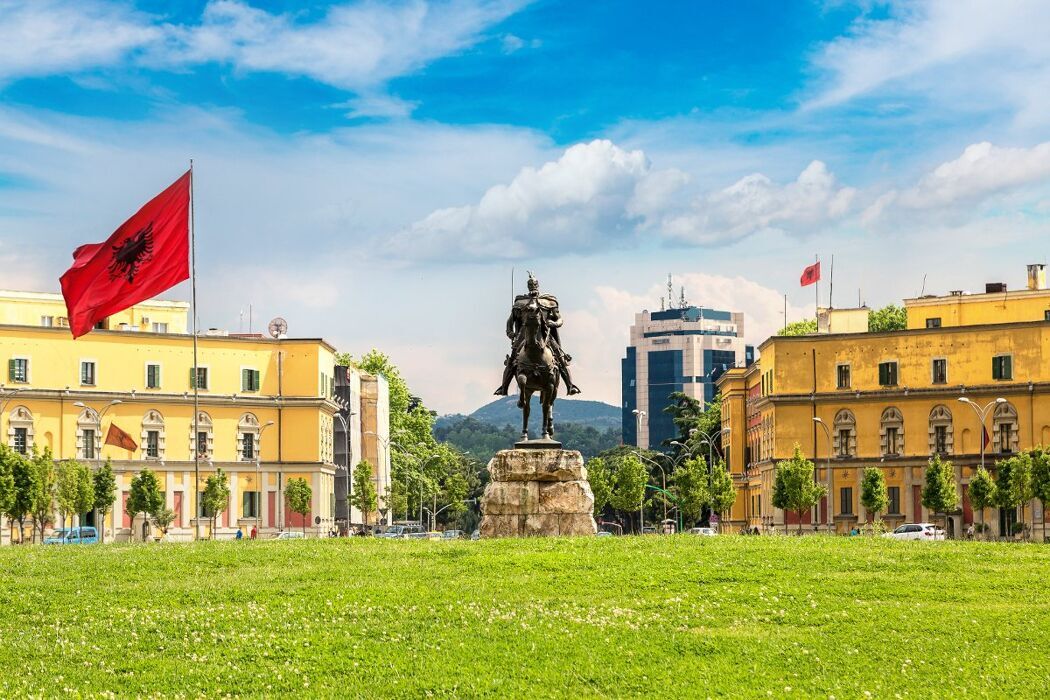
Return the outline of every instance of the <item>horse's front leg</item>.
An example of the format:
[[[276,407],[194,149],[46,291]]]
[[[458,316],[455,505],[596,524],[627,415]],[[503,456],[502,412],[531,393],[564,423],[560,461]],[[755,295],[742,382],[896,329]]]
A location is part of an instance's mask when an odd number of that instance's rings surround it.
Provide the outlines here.
[[[520,399],[522,408],[522,431],[521,440],[528,440],[528,427],[531,405],[531,391],[527,390],[522,382],[519,388]]]

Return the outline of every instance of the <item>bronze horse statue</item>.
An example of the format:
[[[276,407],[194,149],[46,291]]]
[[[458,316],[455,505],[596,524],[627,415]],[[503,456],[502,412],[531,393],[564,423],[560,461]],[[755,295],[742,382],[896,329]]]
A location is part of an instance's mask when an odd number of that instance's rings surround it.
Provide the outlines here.
[[[559,366],[548,342],[549,331],[544,322],[545,313],[536,300],[532,300],[522,309],[524,341],[515,358],[516,372],[515,376],[519,391],[518,407],[522,409],[522,440],[528,440],[528,427],[532,394],[538,391],[543,412],[542,430],[544,439],[553,440],[553,405],[556,398],[560,381]]]

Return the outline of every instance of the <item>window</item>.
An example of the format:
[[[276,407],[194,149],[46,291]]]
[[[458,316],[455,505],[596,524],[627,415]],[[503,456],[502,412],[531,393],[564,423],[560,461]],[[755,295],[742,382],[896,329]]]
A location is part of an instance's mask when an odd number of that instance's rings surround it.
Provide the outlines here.
[[[162,323],[154,322],[152,325],[152,332],[157,333],[168,333],[168,323]]]
[[[935,433],[935,452],[939,454],[943,454],[947,453],[947,426],[939,425],[934,427]]]
[[[897,372],[898,368],[896,360],[879,363],[879,384],[883,386],[897,386]]]
[[[256,392],[260,390],[260,371],[253,369],[246,368],[242,370],[242,392]]]
[[[24,455],[27,454],[28,448],[28,432],[27,428],[14,428],[13,445],[13,449],[17,452]]]
[[[260,518],[260,513],[259,507],[260,501],[260,494],[256,491],[243,491],[242,512],[242,517],[247,518]]]
[[[255,458],[254,447],[254,434],[246,432],[241,434],[241,456],[243,460],[252,460]]]
[[[1010,402],[996,403],[992,421],[993,422],[992,443],[1000,453],[1010,453],[1018,451],[1019,447],[1018,440],[1018,416],[1016,408]]]
[[[1050,321],[1050,310],[1046,310],[1045,312],[1044,310],[1044,320],[1046,321]]]
[[[209,459],[213,456],[213,443],[214,427],[210,415],[204,411],[200,411],[197,415],[196,425],[192,421],[189,427],[189,454],[192,459],[195,454],[202,458]]]
[[[196,499],[197,509],[197,518],[210,518],[211,516],[210,512],[204,507],[204,492],[199,490],[198,490]]]
[[[947,360],[943,358],[939,358],[932,360],[932,383],[937,384],[943,384],[947,383]]]
[[[855,456],[856,452],[856,420],[854,414],[849,409],[844,409],[837,412],[834,419],[834,453],[841,458]]]
[[[84,429],[82,432],[82,451],[84,459],[96,459],[95,448],[95,430],[91,429]]]
[[[888,427],[886,432],[887,434],[887,447],[886,454],[893,455],[899,454],[899,448],[898,427]]]
[[[1001,355],[992,358],[992,378],[996,380],[1012,380],[1012,356],[1008,355]]]
[[[146,456],[149,458],[159,458],[160,433],[156,430],[148,430],[146,437]]]
[[[999,436],[999,451],[1002,453],[1007,453],[1011,452],[1011,438],[1012,426],[1009,424],[1004,424],[1000,427]]]
[[[853,514],[853,491],[852,487],[844,487],[840,489],[840,514],[847,515]]]
[[[894,486],[887,487],[888,505],[887,515],[897,515],[901,514],[900,507],[900,487]]]
[[[941,328],[941,318],[937,317],[932,318],[926,318],[926,328],[930,329],[933,328]]]
[[[68,327],[68,318],[66,317],[58,317],[57,320],[57,325],[60,327]]]
[[[208,433],[204,431],[198,431],[196,441],[197,449],[197,454],[201,456],[208,457]]]
[[[900,411],[894,407],[888,407],[882,412],[880,423],[881,454],[895,456],[902,453],[904,445],[904,428],[903,417]]]
[[[54,326],[54,316],[41,316],[41,326],[50,328]]]
[[[9,360],[9,380],[13,382],[24,383],[28,383],[28,364],[29,360],[25,358],[13,358]]]
[[[96,383],[96,366],[94,361],[82,361],[80,367],[80,379],[82,385],[94,386]]]
[[[837,367],[837,388],[842,389],[847,389],[851,387],[850,364],[839,364]]]
[[[208,390],[208,368],[204,367],[196,367],[196,383],[194,380],[194,370],[191,366],[189,373],[190,388],[198,388],[204,390]]]
[[[151,363],[146,365],[146,387],[150,389],[159,389],[161,386],[161,365]]]
[[[850,431],[847,429],[838,430],[839,437],[838,444],[839,448],[838,455],[841,457],[845,457],[850,456],[849,450],[850,438]]]

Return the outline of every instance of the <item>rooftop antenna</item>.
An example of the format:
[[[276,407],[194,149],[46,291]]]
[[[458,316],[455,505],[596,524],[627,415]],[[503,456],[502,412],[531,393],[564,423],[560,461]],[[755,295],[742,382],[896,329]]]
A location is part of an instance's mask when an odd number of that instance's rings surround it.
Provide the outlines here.
[[[667,282],[667,290],[668,292],[667,297],[668,309],[675,309],[674,302],[674,296],[672,278],[672,276],[669,272]]]
[[[663,311],[665,310],[665,299],[661,295],[660,300],[660,310]]]
[[[684,292],[684,286],[680,286],[680,303],[679,308],[684,309],[688,306]]]
[[[927,275],[925,273],[923,277],[922,287],[919,295],[920,299],[924,294],[926,279]]]

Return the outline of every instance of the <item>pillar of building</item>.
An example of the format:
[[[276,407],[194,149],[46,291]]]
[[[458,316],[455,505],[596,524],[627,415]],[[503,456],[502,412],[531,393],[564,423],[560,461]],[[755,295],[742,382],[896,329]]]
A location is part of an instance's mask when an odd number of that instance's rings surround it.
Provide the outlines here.
[[[234,471],[229,474],[230,495],[227,513],[227,523],[230,528],[236,528],[238,525],[238,518],[240,517],[239,500],[239,472]]]

